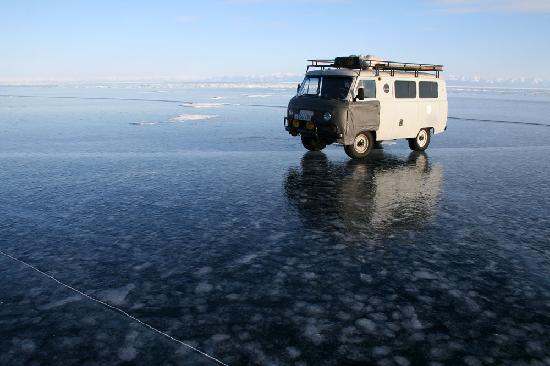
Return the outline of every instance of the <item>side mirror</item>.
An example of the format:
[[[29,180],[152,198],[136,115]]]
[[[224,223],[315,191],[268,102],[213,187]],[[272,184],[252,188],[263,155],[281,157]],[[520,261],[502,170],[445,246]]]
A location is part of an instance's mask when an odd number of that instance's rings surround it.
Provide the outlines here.
[[[299,83],[298,83],[296,91],[298,93],[300,89],[301,84]]]
[[[357,99],[362,100],[366,99],[365,98],[365,93],[364,88],[360,87],[362,88],[358,88]]]

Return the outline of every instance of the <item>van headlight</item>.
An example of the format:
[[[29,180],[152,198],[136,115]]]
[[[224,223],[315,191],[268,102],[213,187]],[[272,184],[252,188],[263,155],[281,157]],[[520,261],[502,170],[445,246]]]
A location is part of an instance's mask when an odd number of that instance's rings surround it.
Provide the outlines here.
[[[325,112],[323,116],[323,119],[326,121],[330,121],[331,117],[332,119],[332,114],[329,112]]]

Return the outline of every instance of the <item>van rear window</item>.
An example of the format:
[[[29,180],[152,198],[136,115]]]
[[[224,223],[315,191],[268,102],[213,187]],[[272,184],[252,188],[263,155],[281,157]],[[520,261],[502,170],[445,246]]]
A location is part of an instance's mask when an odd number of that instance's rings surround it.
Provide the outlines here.
[[[420,81],[419,84],[419,97],[422,98],[438,98],[438,83],[436,82],[432,82]]]
[[[416,82],[412,81],[395,81],[395,97],[398,98],[416,98]]]

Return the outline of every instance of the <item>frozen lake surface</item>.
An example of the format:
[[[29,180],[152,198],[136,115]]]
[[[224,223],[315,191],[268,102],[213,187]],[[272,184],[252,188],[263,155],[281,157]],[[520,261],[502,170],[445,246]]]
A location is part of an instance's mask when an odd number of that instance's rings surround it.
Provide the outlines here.
[[[449,131],[434,137],[426,154],[412,154],[404,141],[389,145],[364,162],[350,162],[340,146],[330,146],[322,153],[305,153],[298,138],[289,137],[281,122],[294,85],[120,85],[51,87],[0,87],[0,250],[26,262],[97,299],[123,310],[136,318],[231,365],[424,365],[467,364],[550,365],[550,91],[450,88]],[[95,303],[14,260],[0,254],[0,365],[53,365],[158,364],[212,365],[213,361],[100,304]]]

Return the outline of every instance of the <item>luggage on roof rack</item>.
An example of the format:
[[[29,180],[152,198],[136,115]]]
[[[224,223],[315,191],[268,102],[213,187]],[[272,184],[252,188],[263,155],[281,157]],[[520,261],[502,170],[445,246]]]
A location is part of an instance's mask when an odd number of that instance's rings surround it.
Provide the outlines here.
[[[308,60],[311,64],[307,66],[307,70],[317,67],[322,69],[327,68],[344,68],[358,70],[374,70],[377,72],[381,70],[388,71],[393,75],[395,71],[414,71],[416,76],[420,71],[431,72],[436,72],[436,76],[439,77],[439,72],[444,70],[443,65],[420,63],[413,63],[401,62],[382,60],[372,56],[347,56],[345,57],[337,57],[333,60],[321,59],[314,59]]]

